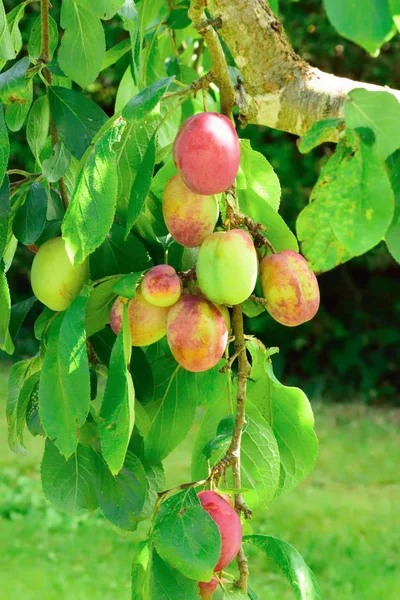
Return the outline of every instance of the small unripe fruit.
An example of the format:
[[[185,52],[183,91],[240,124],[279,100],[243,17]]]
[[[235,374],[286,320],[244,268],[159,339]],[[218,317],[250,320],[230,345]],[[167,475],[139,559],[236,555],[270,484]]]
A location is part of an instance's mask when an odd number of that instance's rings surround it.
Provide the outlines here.
[[[167,324],[167,338],[172,353],[177,362],[185,369],[192,372],[199,372],[207,370],[215,366],[223,356],[228,341],[228,330],[222,313],[209,301],[198,296],[184,294],[176,304],[170,308]]]
[[[172,177],[167,183],[163,195],[162,207],[165,223],[171,236],[181,245],[190,248],[198,247],[214,230],[219,214],[219,209],[216,197],[212,195],[201,195],[190,190],[183,181],[179,174]]]
[[[207,238],[200,248],[196,269],[197,279],[201,290],[207,298],[218,304],[231,305],[239,304],[247,299],[252,292],[256,283],[258,266],[257,255],[252,239],[249,234],[239,228],[226,232],[215,232]]]
[[[173,146],[173,156],[176,167],[187,186],[196,193],[204,195],[210,195],[223,192],[234,183],[238,171],[240,160],[240,145],[236,131],[232,123],[226,116],[216,113],[201,113],[188,118],[181,127],[175,139]]]
[[[139,289],[137,289],[135,298],[129,301],[128,308],[128,317],[131,336],[132,346],[146,346],[156,342],[166,335],[167,314],[169,309],[165,307],[158,307],[151,304],[144,299]],[[128,300],[119,296],[115,302],[110,313],[110,321],[111,327],[117,335],[120,331],[122,326],[123,312],[124,305]]]
[[[74,267],[66,251],[64,240],[60,236],[47,241],[41,246],[35,255],[32,265],[31,272],[31,283],[34,294],[45,306],[55,311],[63,311],[67,309],[81,290],[88,279],[89,275],[89,271],[88,260],[84,261],[81,265]]]
[[[264,257],[260,264],[260,277],[264,297],[267,301],[266,308],[269,313],[275,320],[284,325],[289,326],[299,325],[313,318],[318,311],[320,299],[319,287],[315,274],[310,270],[306,261],[301,255],[291,250],[285,250],[278,253]]]
[[[208,582],[198,582],[199,592],[200,597],[204,600],[211,600],[214,593],[218,586],[218,581],[215,576]]]
[[[222,570],[231,563],[237,554],[240,548],[242,540],[242,528],[240,518],[232,506],[220,495],[212,491],[203,491],[198,494],[201,504],[218,526],[221,537],[221,553],[220,558],[214,569],[215,572]]]
[[[145,274],[141,284],[141,290],[143,298],[148,302],[159,307],[169,307],[176,303],[181,294],[182,288],[182,283],[174,268],[163,263],[152,268]]]

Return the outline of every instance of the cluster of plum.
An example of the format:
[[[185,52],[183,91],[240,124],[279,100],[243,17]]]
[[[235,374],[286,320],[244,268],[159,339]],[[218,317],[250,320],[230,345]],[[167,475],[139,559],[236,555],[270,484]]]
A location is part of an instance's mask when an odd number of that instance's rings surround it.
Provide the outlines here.
[[[182,247],[199,248],[196,266],[197,287],[182,288],[181,279],[170,265],[156,265],[145,274],[134,298],[129,301],[128,313],[132,342],[134,346],[146,346],[159,340],[166,334],[172,354],[181,366],[192,372],[204,371],[216,365],[223,355],[227,344],[230,327],[229,307],[244,302],[253,292],[259,272],[267,310],[280,323],[291,326],[305,322],[314,316],[319,306],[319,291],[316,278],[301,255],[289,250],[266,256],[260,262],[251,236],[243,229],[233,229],[226,231],[214,231],[219,217],[219,209],[216,195],[228,189],[235,182],[240,160],[240,147],[237,133],[228,117],[214,113],[202,113],[189,118],[180,129],[173,145],[173,158],[178,171],[167,183],[163,195],[163,215],[169,233]],[[111,310],[110,323],[116,334],[121,329],[124,304],[129,300],[119,297]]]
[[[230,496],[217,494],[216,492],[207,490],[199,493],[198,496],[201,504],[218,526],[221,538],[221,551],[219,559],[214,568],[214,572],[219,572],[226,568],[233,560],[236,556],[240,548],[242,540],[242,528],[240,519],[233,506]],[[199,582],[198,584],[200,597],[204,600],[211,600],[213,593],[218,586],[218,579],[214,577],[208,582]]]

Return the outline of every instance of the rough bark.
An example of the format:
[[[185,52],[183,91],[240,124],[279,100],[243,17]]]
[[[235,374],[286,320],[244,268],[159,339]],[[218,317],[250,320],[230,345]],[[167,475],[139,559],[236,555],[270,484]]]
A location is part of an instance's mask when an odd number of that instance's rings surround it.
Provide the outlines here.
[[[219,33],[228,47],[243,77],[244,85],[239,87],[237,100],[242,120],[246,123],[263,125],[302,136],[315,121],[335,117],[343,117],[345,97],[350,90],[359,87],[371,90],[392,92],[400,102],[400,92],[389,88],[354,81],[329,74],[311,66],[295,53],[282,25],[272,11],[266,0],[208,0],[208,11],[213,19],[220,18],[222,23]]]

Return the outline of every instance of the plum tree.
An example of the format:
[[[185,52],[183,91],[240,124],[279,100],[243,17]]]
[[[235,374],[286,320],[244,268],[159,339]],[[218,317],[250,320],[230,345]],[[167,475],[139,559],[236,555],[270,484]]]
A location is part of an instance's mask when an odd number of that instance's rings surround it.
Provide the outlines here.
[[[181,127],[175,139],[173,146],[173,156],[175,164],[183,180],[192,191],[204,195],[216,194],[224,191],[234,183],[238,171],[240,159],[240,146],[236,131],[231,121],[225,115],[214,113],[199,113],[187,119]]]
[[[56,237],[45,242],[39,249],[35,255],[31,269],[31,283],[32,289],[36,297],[46,306],[55,311],[63,311],[67,309],[73,300],[79,293],[87,280],[89,276],[89,265],[86,259],[81,265],[74,267],[67,253],[64,240],[60,237]]]
[[[130,300],[122,297],[118,297],[113,306],[110,313],[110,323],[114,333],[118,334],[122,326],[123,310],[124,306],[128,301],[128,317],[131,336],[132,346],[146,346],[156,342],[162,338],[166,333],[168,307],[160,307],[150,303],[145,300],[140,289],[136,289],[136,297]]]
[[[188,371],[199,372],[209,369],[216,365],[223,356],[228,341],[228,329],[223,314],[215,305],[204,298],[185,293],[175,305],[170,308],[167,321],[167,338],[172,353],[177,362]]]
[[[170,234],[177,242],[183,246],[191,248],[200,246],[205,239],[213,232],[219,215],[219,209],[216,197],[212,195],[201,195],[192,191],[184,182],[178,173],[167,182],[163,195],[162,205],[164,220]]]
[[[214,568],[215,572],[223,570],[226,566],[230,564],[237,554],[240,548],[242,540],[242,528],[240,519],[234,508],[220,495],[215,492],[210,490],[199,492],[198,496],[203,508],[206,510],[218,526],[221,537],[221,553],[218,561]]]
[[[260,264],[260,277],[264,297],[267,301],[266,308],[269,313],[275,320],[284,325],[289,326],[299,325],[313,318],[319,308],[320,296],[318,283],[315,274],[310,270],[306,261],[303,256],[291,250],[283,250],[283,251],[264,257]]]
[[[160,307],[169,307],[176,303],[181,294],[182,288],[182,283],[174,268],[166,264],[161,264],[152,268],[145,274],[141,284],[141,292],[144,299],[151,304]]]
[[[239,304],[248,298],[255,286],[257,277],[258,267],[257,255],[251,236],[242,229],[234,229],[226,232],[216,232],[210,235],[203,243],[199,252],[196,269],[197,277],[200,288],[207,298],[218,304],[231,305]]]

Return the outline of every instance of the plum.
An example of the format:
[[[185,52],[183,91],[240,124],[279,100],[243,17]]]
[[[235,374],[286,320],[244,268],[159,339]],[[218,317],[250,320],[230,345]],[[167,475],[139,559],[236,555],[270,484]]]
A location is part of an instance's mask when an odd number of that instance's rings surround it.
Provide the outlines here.
[[[216,197],[212,195],[201,195],[190,190],[181,178],[179,174],[175,174],[167,183],[163,194],[162,207],[165,223],[170,234],[178,243],[185,247],[192,248],[198,247],[214,230],[219,214],[219,209]]]
[[[46,306],[55,311],[63,311],[67,309],[86,283],[89,276],[89,265],[87,260],[75,268],[67,253],[64,240],[60,237],[55,237],[45,242],[39,249],[35,255],[32,265],[31,272],[31,286],[36,297]]]
[[[202,297],[188,294],[183,294],[178,302],[170,308],[167,321],[167,339],[172,353],[177,362],[185,369],[192,372],[199,372],[207,370],[215,366],[223,356],[228,341],[228,329],[223,314],[215,305]]]
[[[320,300],[318,281],[314,273],[310,270],[304,257],[292,250],[284,250],[280,252],[264,257],[260,264],[260,277],[264,297],[267,301],[266,308],[270,315],[281,324],[288,326],[297,326],[313,318],[318,311]]]
[[[242,542],[242,527],[240,519],[234,508],[219,494],[210,490],[199,492],[198,496],[203,508],[206,510],[218,526],[221,537],[221,554],[219,559],[214,568],[215,572],[223,570],[228,565],[229,565],[238,553]]]
[[[240,160],[240,145],[236,131],[232,123],[226,116],[216,113],[201,113],[188,118],[181,127],[175,139],[173,146],[173,158],[179,173],[186,184],[193,192],[204,195],[210,195],[220,193],[228,189],[234,182],[238,171]]]
[[[136,297],[130,300],[122,297],[118,297],[113,306],[110,313],[110,321],[111,327],[116,335],[121,330],[124,304],[128,302],[128,317],[131,335],[132,346],[146,346],[156,342],[166,335],[167,317],[169,308],[155,306],[144,299],[140,289],[136,289]]]
[[[216,303],[231,306],[245,301],[253,291],[256,283],[258,267],[257,254],[252,239],[248,233],[240,229],[234,229],[226,232],[216,232],[212,234],[203,242],[199,252],[196,269],[197,279],[201,290],[208,299]]]
[[[177,302],[181,294],[182,288],[182,283],[174,268],[166,264],[161,264],[152,268],[145,274],[141,284],[141,292],[144,299],[151,304],[160,307],[166,307],[171,306]]]

